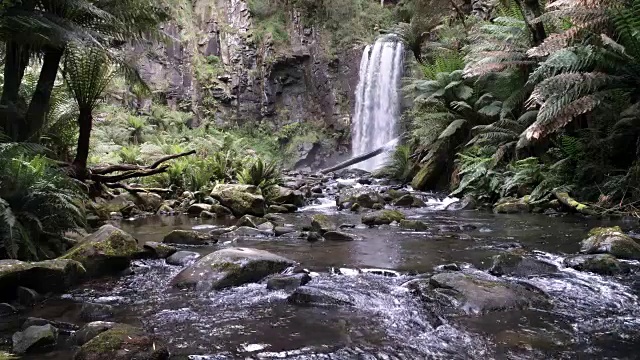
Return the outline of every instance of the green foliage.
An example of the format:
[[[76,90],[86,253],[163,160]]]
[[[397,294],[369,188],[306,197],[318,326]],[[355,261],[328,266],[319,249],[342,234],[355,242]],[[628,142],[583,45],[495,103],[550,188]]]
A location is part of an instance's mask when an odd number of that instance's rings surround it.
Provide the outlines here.
[[[288,23],[288,17],[281,0],[249,0],[248,3],[251,14],[256,20],[255,27],[252,33],[253,40],[257,44],[261,44],[267,41],[271,41],[277,46],[286,45],[290,39],[287,31]]]
[[[411,158],[412,154],[411,149],[408,145],[398,145],[393,153],[391,157],[382,169],[378,171],[377,176],[386,177],[400,181],[404,183],[409,182],[413,174],[413,169],[414,165]]]
[[[260,187],[264,191],[275,185],[279,184],[281,180],[280,175],[280,170],[276,163],[272,162],[266,162],[259,158],[254,161],[246,163],[244,167],[237,173],[237,178],[239,183],[253,185]]]
[[[122,146],[119,151],[118,154],[123,164],[142,164],[141,157],[141,152],[139,147],[135,146]]]
[[[44,157],[31,155],[22,147],[0,146],[0,166],[3,170],[0,174],[0,239],[0,252],[11,258],[30,259],[34,260],[53,257],[63,250],[62,241],[65,233],[85,226],[85,214],[82,206],[83,192],[72,180],[58,170],[56,166]]]

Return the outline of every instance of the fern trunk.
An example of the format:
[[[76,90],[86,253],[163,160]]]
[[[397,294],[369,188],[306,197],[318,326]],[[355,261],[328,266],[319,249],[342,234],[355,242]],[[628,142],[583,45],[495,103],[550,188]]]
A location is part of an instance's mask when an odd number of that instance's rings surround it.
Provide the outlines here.
[[[532,42],[533,46],[537,46],[541,44],[545,39],[547,37],[543,22],[534,20],[541,16],[543,13],[542,9],[538,0],[516,0],[517,5],[520,9],[527,27],[532,35]]]
[[[46,47],[44,51],[43,63],[36,88],[29,104],[26,116],[27,121],[28,131],[22,135],[22,140],[27,140],[39,132],[45,124],[45,118],[49,104],[60,64],[65,49]]]
[[[2,95],[0,99],[0,106],[1,110],[0,119],[0,126],[11,139],[16,140],[19,138],[19,134],[23,125],[19,121],[17,110],[17,104],[19,96],[19,90],[29,59],[30,52],[28,46],[19,44],[14,41],[8,41],[5,46],[4,81]]]
[[[90,138],[91,134],[93,117],[91,109],[81,109],[78,119],[79,132],[76,155],[75,159],[73,163],[76,177],[81,180],[85,180],[87,173],[87,163],[89,151]]]

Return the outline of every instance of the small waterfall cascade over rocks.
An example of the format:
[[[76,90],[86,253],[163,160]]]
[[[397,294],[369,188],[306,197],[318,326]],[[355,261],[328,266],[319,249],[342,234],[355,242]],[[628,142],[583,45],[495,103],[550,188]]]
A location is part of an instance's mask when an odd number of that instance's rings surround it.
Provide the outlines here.
[[[356,104],[352,127],[352,155],[357,156],[373,151],[390,143],[397,135],[397,121],[400,114],[400,101],[399,86],[403,74],[404,52],[404,43],[395,35],[387,35],[379,38],[373,45],[366,46],[361,61],[359,75],[359,81],[356,91]],[[369,171],[375,170],[382,166],[386,161],[389,151],[355,165],[354,167]],[[394,146],[390,146],[391,150]]]

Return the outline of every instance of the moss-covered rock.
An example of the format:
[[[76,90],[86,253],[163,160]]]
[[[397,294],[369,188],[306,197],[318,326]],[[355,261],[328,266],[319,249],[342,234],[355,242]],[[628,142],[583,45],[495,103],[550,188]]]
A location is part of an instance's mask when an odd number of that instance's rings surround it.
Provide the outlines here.
[[[110,329],[99,334],[82,346],[72,359],[77,360],[168,360],[170,355],[166,346],[153,337],[138,328],[122,324],[117,324]]]
[[[127,200],[131,201],[141,210],[156,213],[163,203],[163,200],[161,196],[157,194],[153,193],[127,193],[123,195]]]
[[[384,203],[384,198],[376,191],[370,189],[352,188],[343,188],[336,198],[336,204],[341,209],[349,209],[356,204],[360,207],[371,209],[375,203]]]
[[[602,228],[594,228],[588,233],[589,237],[581,242],[581,252],[588,254],[607,253],[612,255],[618,258],[625,259],[640,260],[640,245],[633,239],[623,233],[619,226],[614,227]]]
[[[289,188],[280,186],[274,186],[269,189],[267,194],[265,194],[270,203],[275,205],[292,204],[301,207],[305,205],[305,201],[304,196],[302,192],[297,190],[293,190]]]
[[[428,230],[428,225],[425,223],[421,221],[417,220],[401,220],[399,223],[401,228],[411,230],[419,231],[423,231]]]
[[[417,190],[431,190],[435,188],[443,175],[443,171],[444,163],[440,157],[436,156],[431,156],[420,164],[420,169],[411,181],[411,186]]]
[[[230,184],[218,184],[213,188],[211,195],[214,199],[218,200],[222,205],[230,209],[234,216],[241,216],[247,214],[258,216],[263,216],[266,211],[266,205],[260,189],[258,187],[250,185]]]
[[[173,246],[162,243],[156,242],[146,242],[143,247],[146,253],[149,258],[160,259],[164,259],[168,257],[177,252],[177,248],[173,247]]]
[[[406,208],[415,207],[422,207],[426,206],[426,205],[423,200],[420,199],[410,194],[406,194],[398,198],[392,202],[393,205],[399,207],[408,207]]]
[[[213,243],[217,242],[213,235],[193,230],[174,230],[168,234],[164,237],[162,242],[166,244],[196,245],[204,245]]]
[[[586,271],[604,275],[614,275],[629,272],[629,267],[610,254],[593,254],[589,255],[579,255],[566,258],[564,261],[565,266],[581,271]]]
[[[401,212],[396,210],[382,210],[362,215],[362,223],[369,226],[378,225],[390,224],[394,221],[399,223],[401,221],[405,219],[405,215]]]
[[[221,289],[260,281],[269,275],[281,272],[296,263],[292,260],[261,250],[249,248],[226,248],[212,253],[200,259],[177,275],[171,282],[172,286],[179,288],[195,288],[199,290],[206,291],[213,289]]]
[[[335,230],[337,225],[326,215],[322,214],[317,214],[312,216],[311,226],[314,231],[323,234],[328,231]]]
[[[103,226],[93,233],[84,238],[81,242],[59,259],[71,259],[79,262],[86,268],[88,276],[99,276],[111,273],[116,273],[123,270],[129,266],[132,259],[141,254],[141,250],[136,239],[129,234],[114,226],[109,224]]]
[[[525,213],[530,211],[530,206],[524,198],[520,199],[510,198],[501,198],[495,205],[493,209],[494,213],[509,214],[521,213]]]
[[[86,271],[82,264],[73,260],[57,259],[31,263],[14,260],[0,260],[0,299],[10,298],[14,296],[18,287],[22,286],[35,290],[40,293],[57,292],[61,292],[76,284],[82,280],[86,274]]]

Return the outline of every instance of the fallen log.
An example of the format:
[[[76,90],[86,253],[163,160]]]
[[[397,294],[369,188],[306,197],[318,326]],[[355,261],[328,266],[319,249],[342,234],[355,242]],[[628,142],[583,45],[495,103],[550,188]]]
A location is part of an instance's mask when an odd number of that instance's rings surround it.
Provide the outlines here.
[[[126,171],[133,171],[140,170],[155,169],[163,163],[170,160],[186,156],[195,154],[197,152],[194,150],[185,152],[166,156],[160,158],[150,165],[148,166],[129,164],[119,164],[100,167],[90,169],[91,175],[103,175],[108,174],[113,172]]]
[[[562,205],[570,209],[586,215],[597,215],[597,212],[590,208],[588,205],[580,203],[571,197],[569,195],[567,192],[553,192],[554,195]]]
[[[379,155],[387,151],[405,135],[402,135],[389,142],[383,146],[368,153],[354,157],[346,161],[340,163],[332,167],[327,168],[320,171],[321,174],[325,174],[343,169],[350,166],[367,160],[371,158]]]
[[[119,183],[105,183],[104,185],[109,188],[114,189],[121,189],[125,190],[130,193],[147,193],[166,194],[174,191],[170,189],[160,188],[138,188],[132,187],[128,185]]]

